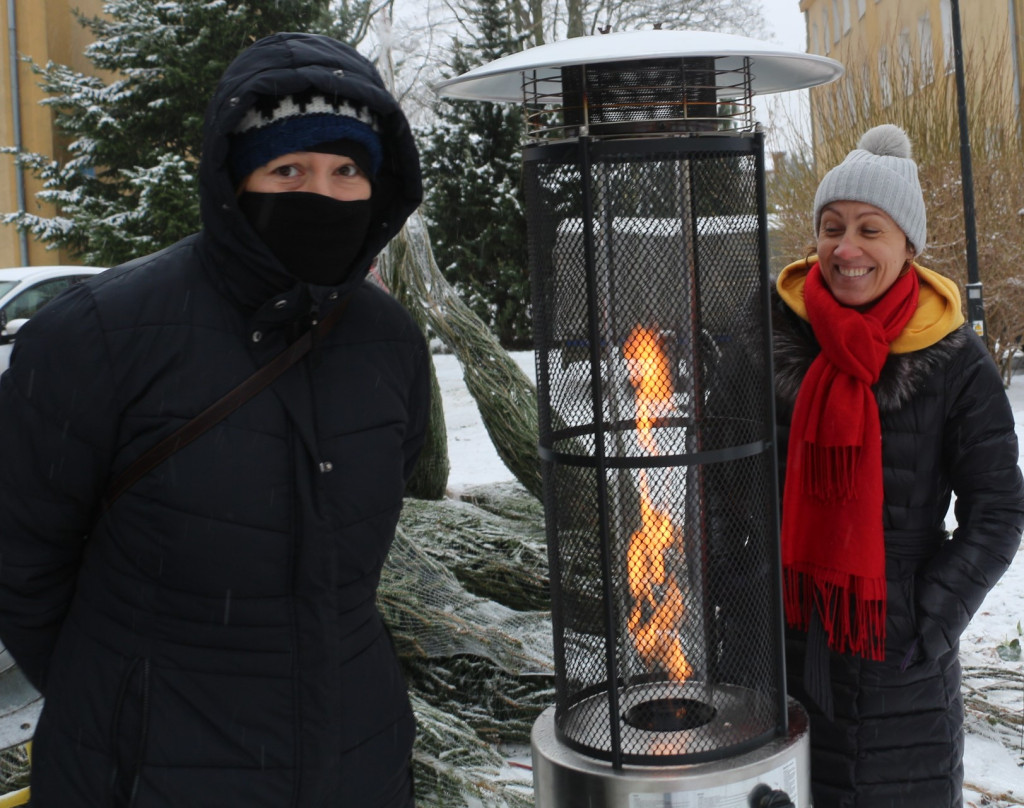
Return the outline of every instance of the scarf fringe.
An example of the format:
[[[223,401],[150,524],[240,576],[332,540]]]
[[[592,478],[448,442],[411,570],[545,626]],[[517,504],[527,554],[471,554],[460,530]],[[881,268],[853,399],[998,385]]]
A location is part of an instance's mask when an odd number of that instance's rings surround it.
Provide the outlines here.
[[[787,568],[784,572],[784,604],[787,623],[791,628],[808,631],[812,609],[817,611],[828,639],[828,645],[834,651],[856,655],[875,661],[885,660],[886,584],[884,577],[879,580],[845,576],[846,580],[840,583],[829,571],[817,570],[809,573]]]
[[[810,443],[805,443],[803,461],[803,489],[821,502],[843,503],[855,500],[860,480],[857,472],[861,455],[860,446],[820,446]]]

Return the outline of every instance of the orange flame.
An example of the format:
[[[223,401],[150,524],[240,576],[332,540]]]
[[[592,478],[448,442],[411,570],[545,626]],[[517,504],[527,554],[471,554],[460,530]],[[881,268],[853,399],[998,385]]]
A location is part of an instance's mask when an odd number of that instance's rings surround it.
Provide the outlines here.
[[[633,602],[627,625],[637,651],[649,667],[662,666],[674,681],[683,682],[694,672],[684,653],[678,629],[685,611],[684,594],[675,577],[668,569],[666,558],[672,550],[683,552],[679,532],[667,512],[658,508],[654,503],[646,470],[639,471],[641,528],[632,534],[627,554],[628,579]],[[630,382],[635,389],[637,435],[641,447],[651,455],[659,454],[653,431],[657,416],[671,409],[674,392],[669,362],[661,335],[637,325],[624,342],[623,353],[628,365]]]

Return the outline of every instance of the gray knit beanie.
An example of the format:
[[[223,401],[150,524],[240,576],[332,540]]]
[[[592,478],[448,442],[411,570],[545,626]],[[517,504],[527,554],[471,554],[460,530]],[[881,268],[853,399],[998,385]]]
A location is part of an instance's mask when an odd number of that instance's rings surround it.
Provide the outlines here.
[[[814,202],[814,225],[816,238],[819,228],[822,208],[834,201],[857,201],[873,205],[888,214],[907,236],[918,255],[926,246],[927,227],[925,207],[916,164],[911,156],[911,144],[905,132],[897,126],[885,124],[870,129],[862,136],[855,149],[848,154],[843,162],[829,171],[818,186]]]

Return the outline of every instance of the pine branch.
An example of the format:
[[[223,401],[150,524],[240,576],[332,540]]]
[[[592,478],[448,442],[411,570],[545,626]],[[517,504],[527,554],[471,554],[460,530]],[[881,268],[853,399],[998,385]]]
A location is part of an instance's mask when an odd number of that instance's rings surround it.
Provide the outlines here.
[[[440,272],[434,259],[427,230],[419,213],[415,213],[392,242],[381,264],[382,275],[389,286],[400,278],[407,285],[417,308],[423,312],[430,327],[456,355],[463,369],[466,385],[477,404],[486,430],[500,458],[512,474],[530,493],[539,498],[542,490],[537,450],[536,391],[532,382],[499,343],[487,326],[470,310]]]

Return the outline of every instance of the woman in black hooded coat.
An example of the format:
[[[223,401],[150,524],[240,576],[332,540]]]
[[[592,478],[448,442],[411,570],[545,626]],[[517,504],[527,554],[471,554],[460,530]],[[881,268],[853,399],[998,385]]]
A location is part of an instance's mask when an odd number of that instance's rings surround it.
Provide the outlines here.
[[[46,701],[33,744],[32,804],[37,808],[229,806],[404,808],[412,804],[410,758],[415,726],[398,661],[375,604],[375,591],[428,420],[428,355],[423,337],[407,311],[365,279],[372,261],[422,199],[418,156],[406,119],[372,66],[348,46],[321,35],[278,34],[257,42],[228,66],[208,110],[200,170],[201,232],[164,250],[104,273],[55,300],[19,333],[10,371],[0,380],[0,554],[0,638]],[[238,158],[250,110],[283,97],[297,102],[300,116],[325,103],[325,122],[344,126],[325,139],[366,168],[373,188],[354,226],[326,211],[322,222],[294,214],[282,228],[286,207],[240,204],[239,183],[254,164]],[[146,451],[254,372],[344,301],[347,307],[337,325],[275,383],[133,485],[107,510],[101,504],[110,481]],[[280,155],[280,144],[261,144],[256,155]],[[315,212],[332,204],[305,196]],[[331,152],[305,139],[298,148]]]

